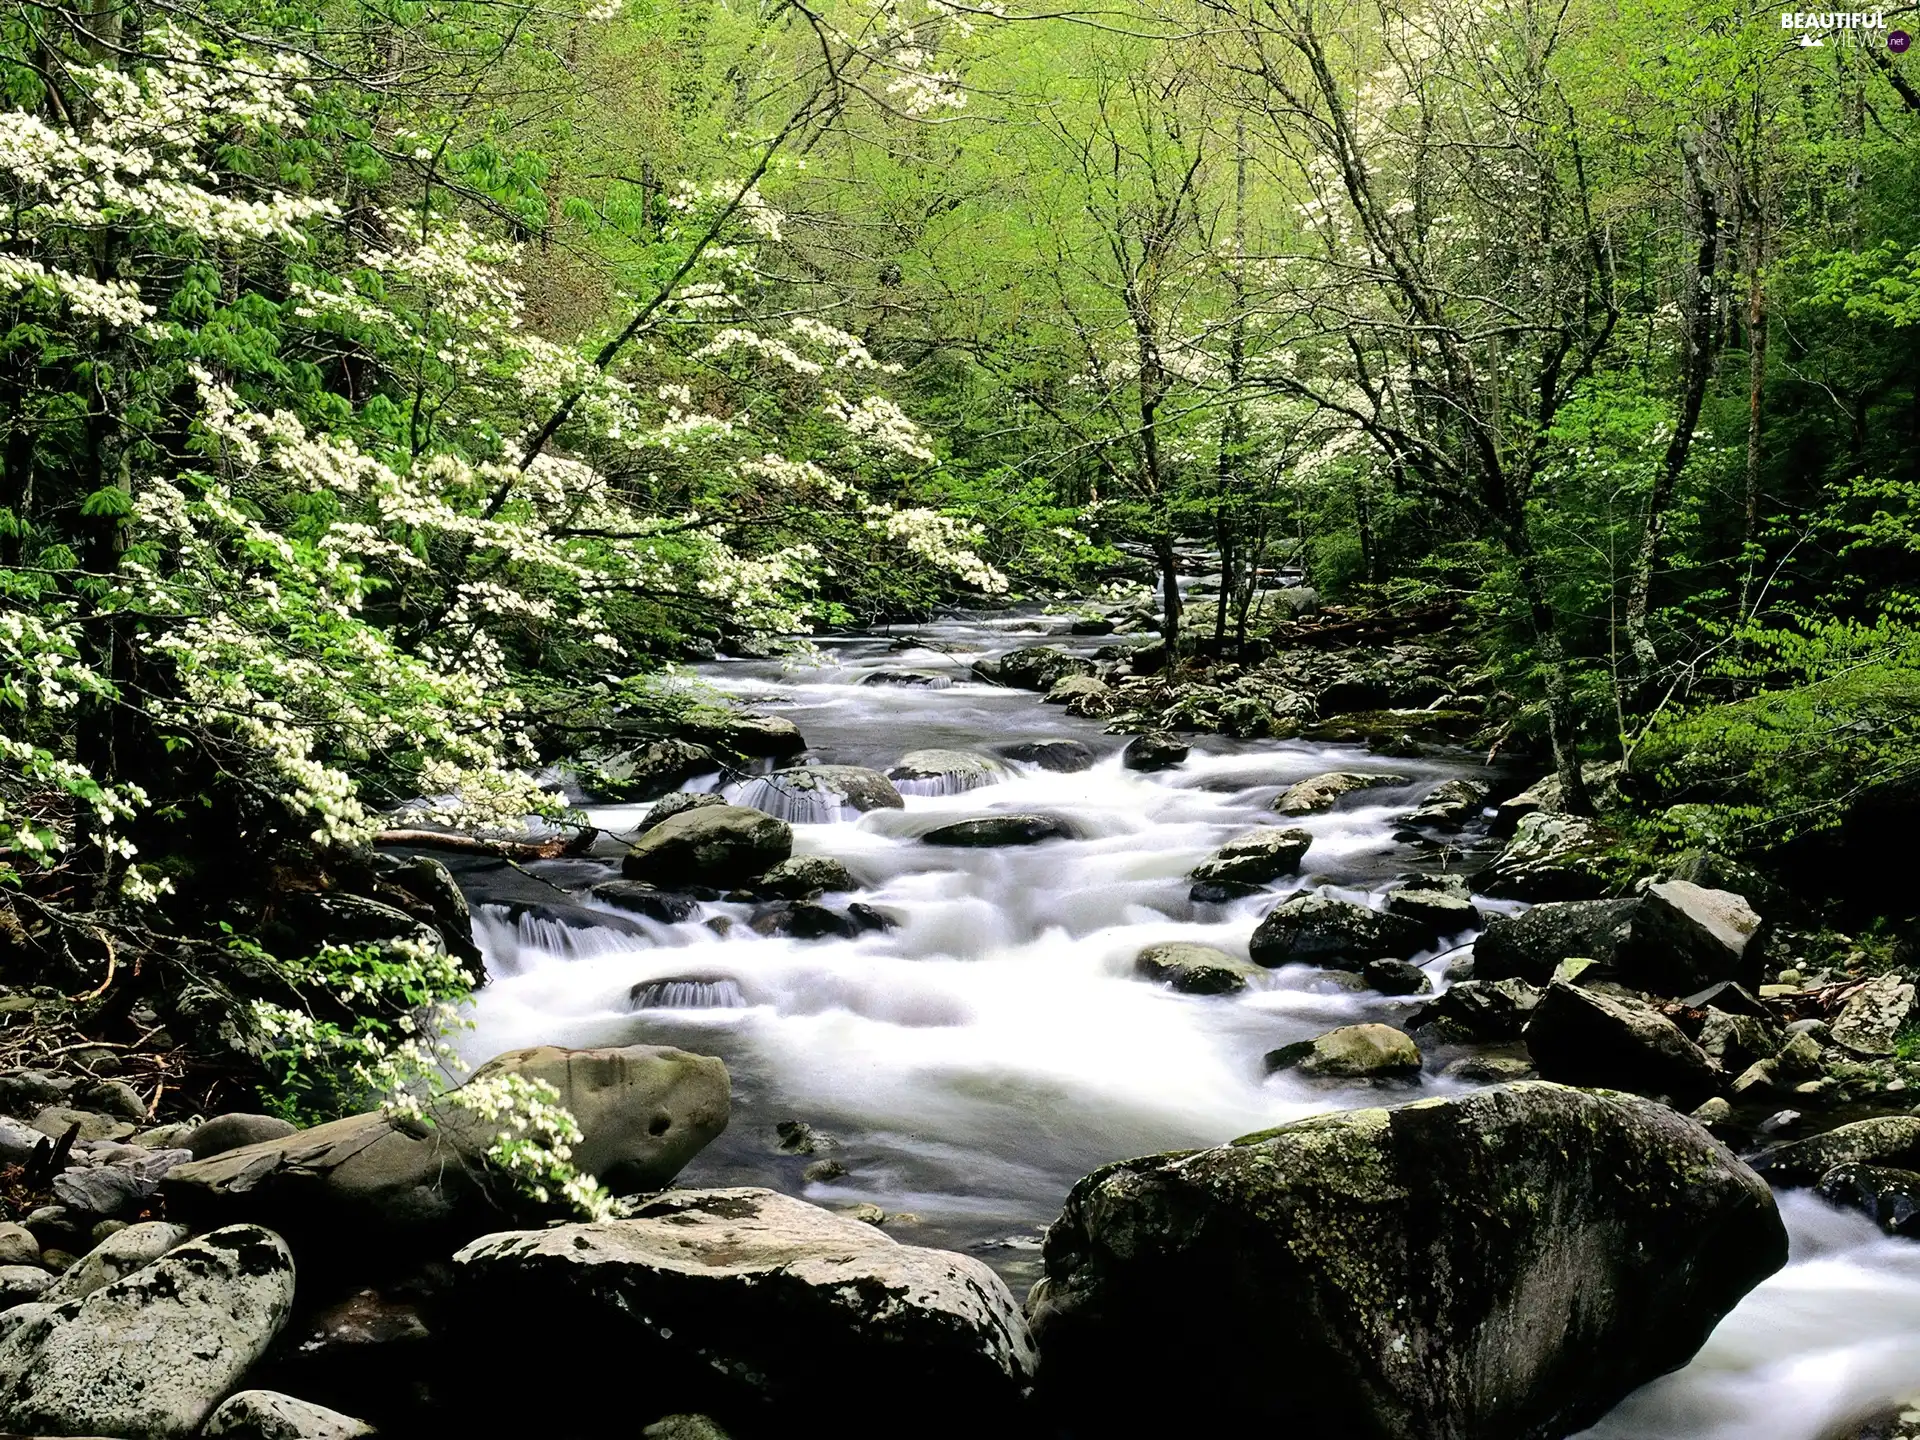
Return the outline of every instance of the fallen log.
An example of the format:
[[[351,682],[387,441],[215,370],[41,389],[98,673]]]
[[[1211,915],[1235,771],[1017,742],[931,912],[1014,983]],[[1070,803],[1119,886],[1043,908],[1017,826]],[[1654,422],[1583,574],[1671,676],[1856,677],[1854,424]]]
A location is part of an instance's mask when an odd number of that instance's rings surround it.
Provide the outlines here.
[[[563,858],[586,854],[599,832],[594,827],[583,827],[574,835],[553,837],[541,841],[500,839],[427,829],[398,829],[383,831],[373,839],[374,846],[384,848],[438,849],[460,854],[519,861]]]

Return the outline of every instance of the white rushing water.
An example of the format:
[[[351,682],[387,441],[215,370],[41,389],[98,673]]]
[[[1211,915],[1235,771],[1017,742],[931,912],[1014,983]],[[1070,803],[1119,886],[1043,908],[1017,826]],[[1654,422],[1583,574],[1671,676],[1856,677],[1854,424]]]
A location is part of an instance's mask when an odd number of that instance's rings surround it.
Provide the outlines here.
[[[861,884],[856,898],[897,918],[899,928],[850,940],[759,937],[743,923],[755,907],[711,902],[687,922],[587,931],[479,911],[492,982],[480,996],[468,1048],[478,1058],[522,1044],[670,1043],[724,1057],[734,1078],[734,1123],[683,1175],[681,1184],[764,1183],[830,1206],[866,1200],[914,1218],[889,1227],[902,1240],[974,1250],[1020,1286],[1035,1276],[1039,1236],[1074,1180],[1098,1165],[1135,1154],[1215,1143],[1318,1110],[1381,1103],[1381,1092],[1264,1074],[1264,1052],[1362,1018],[1394,1021],[1420,1002],[1355,991],[1303,966],[1265,975],[1239,997],[1181,997],[1133,977],[1132,959],[1147,944],[1190,939],[1241,955],[1274,894],[1220,906],[1190,902],[1188,871],[1228,838],[1277,818],[1268,806],[1286,784],[1335,768],[1394,772],[1409,783],[1353,796],[1334,812],[1297,821],[1315,837],[1298,876],[1276,892],[1318,886],[1364,901],[1406,871],[1473,868],[1467,855],[1397,842],[1394,823],[1439,779],[1478,772],[1470,759],[1386,761],[1345,746],[1199,739],[1187,764],[1155,775],[1122,768],[1119,738],[1022,693],[972,682],[970,661],[1027,643],[1065,643],[1058,620],[1009,615],[919,628],[924,646],[893,650],[884,637],[836,643],[827,666],[788,672],[775,662],[726,662],[702,668],[708,684],[798,723],[816,761],[888,768],[911,750],[939,747],[990,754],[1023,741],[1075,739],[1095,750],[1094,768],[1068,775],[1006,760],[998,782],[958,794],[907,793],[906,807],[795,825],[795,853],[839,858]],[[1795,1202],[1795,1262],[1745,1303],[1690,1369],[1635,1396],[1594,1435],[1812,1440],[1872,1398],[1920,1388],[1920,1269],[1907,1253],[1843,1218]],[[1076,838],[1008,849],[960,850],[919,843],[935,825],[1003,811],[1063,818]],[[790,1117],[836,1138],[843,1176],[809,1182],[800,1173],[813,1157],[779,1153],[772,1127]],[[614,834],[631,829],[645,805],[596,810],[595,821]],[[940,687],[870,683],[874,675],[909,670],[939,673]],[[1432,1055],[1420,1094],[1465,1088],[1439,1075],[1447,1054]],[[1462,935],[1420,958],[1437,983]],[[751,783],[728,793],[775,810],[780,803]],[[724,937],[705,922],[719,915],[735,920]]]

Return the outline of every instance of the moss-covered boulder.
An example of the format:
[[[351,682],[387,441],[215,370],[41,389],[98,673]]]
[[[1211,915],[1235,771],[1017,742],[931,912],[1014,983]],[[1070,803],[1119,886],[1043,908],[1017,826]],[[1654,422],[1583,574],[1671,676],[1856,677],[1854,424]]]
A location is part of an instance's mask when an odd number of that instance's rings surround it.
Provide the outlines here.
[[[1202,883],[1260,884],[1295,871],[1312,842],[1312,834],[1301,828],[1269,826],[1247,832],[1230,840],[1191,873],[1192,880]]]
[[[1201,1406],[1210,1433],[1349,1437],[1353,1440],[1557,1440],[1592,1423],[1632,1389],[1687,1362],[1737,1300],[1786,1261],[1786,1235],[1766,1184],[1696,1123],[1636,1097],[1523,1082],[1462,1097],[1317,1117],[1214,1149],[1121,1162],[1081,1180],[1045,1241],[1045,1277],[1029,1298],[1044,1397],[1077,1434],[1188,1433]]]
[[[1269,1071],[1293,1070],[1317,1078],[1346,1079],[1396,1079],[1417,1078],[1423,1059],[1415,1041],[1404,1032],[1384,1024],[1368,1023],[1340,1027],[1309,1041],[1298,1042],[1268,1053],[1265,1060]]]
[[[1432,932],[1422,923],[1331,896],[1314,893],[1293,896],[1275,907],[1261,920],[1250,942],[1251,959],[1268,969],[1291,963],[1304,963],[1359,973],[1370,960],[1382,957],[1407,958],[1432,942]]]
[[[1231,994],[1243,991],[1252,977],[1261,973],[1260,968],[1209,945],[1183,942],[1170,942],[1147,947],[1139,952],[1134,963],[1134,973],[1142,978],[1160,983],[1178,992],[1201,995]]]
[[[684,810],[645,832],[635,841],[621,864],[625,876],[664,886],[690,884],[729,889],[762,875],[792,854],[792,831],[785,822],[753,809],[728,804]]]

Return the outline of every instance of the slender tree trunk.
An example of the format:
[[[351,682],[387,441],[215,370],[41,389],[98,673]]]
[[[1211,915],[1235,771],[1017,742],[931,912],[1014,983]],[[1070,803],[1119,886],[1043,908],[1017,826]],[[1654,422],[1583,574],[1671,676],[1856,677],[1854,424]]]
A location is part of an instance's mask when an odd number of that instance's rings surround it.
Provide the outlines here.
[[[26,404],[28,367],[24,351],[16,353],[7,366],[6,384],[0,390],[0,423],[5,426],[4,444],[0,444],[0,523],[0,566],[17,566],[24,553],[25,536],[32,512],[35,444]]]
[[[1630,576],[1623,621],[1629,644],[1629,677],[1636,693],[1643,689],[1658,666],[1658,655],[1648,628],[1652,581],[1674,494],[1689,455],[1716,352],[1716,330],[1712,283],[1718,261],[1719,215],[1691,147],[1682,142],[1681,152],[1688,180],[1698,237],[1698,251],[1688,278],[1688,293],[1683,307],[1682,391],[1675,427],[1650,493],[1639,547]]]
[[[1161,575],[1163,610],[1161,630],[1166,652],[1164,664],[1169,675],[1176,669],[1179,646],[1183,606],[1178,586],[1177,558],[1170,529],[1163,529],[1154,540],[1156,558]]]
[[[1578,721],[1569,669],[1556,615],[1541,570],[1523,508],[1515,506],[1503,527],[1503,539],[1515,563],[1544,679],[1551,744],[1564,807],[1570,814],[1592,814],[1592,805],[1581,768],[1578,750]]]
[[[1750,254],[1748,285],[1749,414],[1747,428],[1743,541],[1744,558],[1738,615],[1744,621],[1752,609],[1757,575],[1761,497],[1761,471],[1763,432],[1763,402],[1768,336],[1768,317],[1763,286],[1764,238],[1756,219]]]

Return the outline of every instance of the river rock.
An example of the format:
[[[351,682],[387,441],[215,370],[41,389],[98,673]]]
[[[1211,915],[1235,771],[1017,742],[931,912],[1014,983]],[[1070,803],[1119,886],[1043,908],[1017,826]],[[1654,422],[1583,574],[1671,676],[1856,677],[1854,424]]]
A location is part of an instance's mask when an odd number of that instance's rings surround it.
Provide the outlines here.
[[[1478,927],[1482,921],[1481,913],[1472,902],[1463,879],[1451,877],[1415,877],[1395,885],[1384,897],[1384,907],[1388,913],[1406,918],[1423,926],[1434,939]]]
[[[14,1327],[0,1343],[0,1422],[26,1433],[135,1436],[148,1440],[196,1434],[215,1405],[262,1355],[288,1316],[294,1296],[294,1260],[280,1237],[257,1226],[237,1224],[181,1245],[159,1260],[80,1299],[33,1307],[43,1312]]]
[[[1271,808],[1282,814],[1295,816],[1318,813],[1331,809],[1339,799],[1350,793],[1374,788],[1410,783],[1407,776],[1383,773],[1338,771],[1326,773],[1298,782],[1291,786],[1274,801]]]
[[[1091,675],[1095,667],[1090,660],[1050,647],[1036,646],[1014,650],[1000,657],[992,666],[990,677],[1007,686],[1043,692],[1051,690],[1056,683],[1067,675]]]
[[[48,1304],[80,1299],[151,1264],[186,1241],[191,1233],[186,1226],[158,1221],[137,1223],[108,1237],[69,1267],[42,1297]]]
[[[1191,872],[1190,879],[1203,884],[1259,884],[1295,872],[1312,842],[1312,835],[1302,828],[1266,826],[1245,833],[1229,841]]]
[[[921,837],[924,843],[942,847],[982,848],[1031,845],[1050,840],[1073,838],[1073,831],[1065,821],[1050,816],[1022,814],[1000,814],[953,822],[933,829]]]
[[[1789,1188],[1810,1186],[1835,1167],[1850,1164],[1906,1170],[1920,1170],[1920,1115],[1879,1116],[1843,1125],[1823,1134],[1774,1146],[1753,1157],[1753,1167],[1776,1185]]]
[[[698,792],[676,791],[662,796],[653,803],[634,830],[636,836],[643,834],[676,815],[691,810],[727,804],[725,797],[715,792]]]
[[[912,793],[952,794],[992,785],[1006,778],[1006,769],[992,758],[969,751],[946,749],[922,749],[910,752],[887,771],[887,778],[897,786],[908,785]]]
[[[844,811],[863,813],[878,809],[903,809],[904,799],[891,780],[879,771],[855,765],[820,765],[790,768],[746,782],[741,791],[741,802],[784,818],[807,823],[838,819]]]
[[[37,1300],[55,1280],[55,1275],[35,1264],[0,1264],[0,1312]]]
[[[621,864],[625,876],[665,885],[698,884],[729,890],[762,874],[792,854],[792,831],[786,823],[753,809],[728,804],[683,811],[639,836]]]
[[[594,897],[621,910],[664,924],[678,924],[694,918],[701,912],[699,902],[687,895],[664,891],[652,885],[632,880],[615,880],[594,885],[591,892]],[[784,861],[755,883],[757,888],[765,886],[768,879],[794,861]]]
[[[1134,962],[1134,972],[1142,978],[1164,984],[1181,993],[1205,995],[1231,994],[1244,990],[1252,977],[1261,973],[1260,968],[1212,946],[1185,942],[1171,942],[1147,947],[1140,951]]]
[[[1739,1075],[1757,1062],[1773,1058],[1782,1049],[1782,1038],[1771,1022],[1762,1016],[1729,1012],[1709,1005],[1695,1041],[1727,1074]]]
[[[463,1313],[482,1335],[510,1326],[539,1348],[521,1362],[617,1350],[626,1365],[649,1378],[649,1401],[657,1409],[707,1409],[701,1400],[716,1394],[736,1409],[759,1402],[813,1406],[826,1386],[858,1384],[863,1402],[887,1414],[921,1414],[940,1434],[1001,1434],[1031,1377],[1034,1357],[1021,1309],[996,1274],[971,1257],[899,1244],[879,1229],[765,1189],[671,1191],[643,1203],[631,1219],[486,1236],[458,1252]],[[632,1395],[622,1386],[599,1391],[610,1417],[631,1413]]]
[[[375,1434],[373,1428],[362,1421],[333,1410],[273,1391],[247,1390],[236,1393],[220,1404],[209,1418],[202,1434],[209,1437],[224,1436],[240,1440],[351,1440]]]
[[[459,1091],[434,1106],[435,1125],[428,1128],[378,1112],[354,1116],[173,1169],[163,1184],[170,1214],[200,1225],[249,1216],[272,1223],[303,1247],[349,1244],[357,1251],[418,1253],[424,1244],[464,1240],[507,1215],[533,1209],[484,1158],[500,1126],[461,1106]],[[730,1084],[722,1061],[666,1047],[639,1046],[573,1051],[550,1046],[507,1052],[476,1071],[469,1085],[509,1072],[551,1084],[584,1133],[573,1149],[573,1163],[620,1194],[662,1188],[727,1125]]]
[[[77,1143],[106,1140],[123,1141],[134,1133],[135,1125],[97,1112],[81,1110],[65,1106],[49,1106],[37,1113],[31,1122],[34,1129],[57,1142],[69,1129],[77,1125]]]
[[[1190,746],[1168,734],[1157,732],[1139,734],[1123,751],[1123,763],[1126,768],[1137,771],[1152,772],[1173,768],[1184,762],[1190,753]]]
[[[616,802],[647,801],[676,789],[692,777],[711,773],[721,768],[708,748],[678,738],[667,738],[612,751],[598,752],[586,757],[579,780],[592,795]]]
[[[1340,1079],[1417,1078],[1422,1064],[1422,1055],[1410,1035],[1385,1024],[1371,1023],[1340,1027],[1310,1041],[1298,1042],[1268,1053],[1264,1060],[1269,1072],[1295,1069],[1311,1077]]]
[[[1907,1023],[1914,1010],[1915,986],[1898,974],[1885,974],[1868,981],[1845,1000],[1832,1023],[1829,1037],[1833,1043],[1861,1055],[1885,1056],[1895,1053],[1895,1039]]]
[[[201,1160],[244,1146],[286,1137],[294,1133],[296,1127],[280,1117],[248,1112],[229,1112],[209,1119],[191,1131],[183,1143],[193,1160]]]
[[[1105,682],[1091,674],[1068,674],[1059,679],[1047,691],[1043,703],[1073,706],[1075,701],[1083,702],[1103,700],[1111,696],[1111,689]]]
[[[14,1222],[0,1223],[0,1266],[16,1266],[37,1264],[40,1257],[40,1243],[26,1227]]]
[[[674,1415],[665,1417],[644,1429],[641,1433],[643,1440],[730,1440],[728,1434],[716,1423],[704,1415]]]
[[[1512,835],[1523,820],[1536,814],[1561,815],[1565,813],[1561,783],[1556,775],[1550,775],[1498,805],[1493,823],[1495,834]],[[1582,765],[1582,775],[1591,799],[1597,808],[1607,809],[1617,798],[1622,766],[1617,762],[1589,762]]]
[[[10,1117],[0,1116],[0,1164],[25,1164],[47,1137],[40,1130]]]
[[[1291,963],[1303,963],[1334,969],[1358,972],[1371,960],[1380,957],[1405,958],[1426,946],[1430,938],[1427,928],[1414,921],[1322,894],[1308,893],[1287,899],[1266,914],[1251,937],[1250,954],[1254,962],[1269,969]]]
[[[868,674],[859,682],[866,687],[883,686],[922,689],[949,689],[953,682],[952,676],[938,671],[919,669],[889,669]]]
[[[716,746],[748,758],[779,759],[799,754],[806,749],[806,743],[797,726],[783,717],[767,717],[735,713],[687,720],[681,727],[692,741],[711,747]]]
[[[796,900],[812,897],[828,891],[843,892],[857,889],[857,883],[842,861],[823,856],[796,856],[781,862],[756,881],[753,887],[760,894]]]
[[[1658,994],[1680,997],[1733,978],[1741,971],[1748,950],[1759,929],[1760,919],[1742,897],[1729,892],[1709,890],[1685,881],[1666,881],[1647,887],[1632,921],[1632,942],[1620,953],[1621,970],[1637,985]]]
[[[1850,1163],[1837,1166],[1822,1177],[1815,1188],[1821,1198],[1838,1207],[1855,1210],[1872,1220],[1886,1235],[1920,1239],[1920,1172]]]
[[[1368,986],[1381,994],[1403,996],[1430,992],[1432,988],[1431,980],[1422,969],[1408,961],[1385,958],[1378,958],[1367,963],[1361,973]]]
[[[1640,904],[1639,900],[1547,901],[1517,915],[1495,915],[1474,944],[1476,976],[1485,979],[1520,978],[1537,985],[1546,985],[1561,962],[1577,956],[1612,966],[1632,933],[1632,923]]]
[[[1786,1235],[1766,1185],[1696,1124],[1638,1098],[1524,1082],[1456,1098],[1314,1117],[1214,1149],[1121,1162],[1081,1180],[1045,1241],[1045,1277],[1029,1299],[1047,1399],[1084,1434],[1186,1434],[1201,1403],[1209,1433],[1391,1440],[1556,1440],[1588,1426],[1636,1387],[1687,1362],[1737,1300],[1786,1261]]]
[[[118,1215],[138,1207],[158,1190],[165,1176],[174,1168],[193,1159],[189,1149],[153,1150],[110,1142],[93,1142],[85,1152],[75,1151],[72,1165],[52,1177],[51,1190],[57,1201],[71,1209],[98,1217]]]
[[[1549,985],[1524,1031],[1528,1052],[1543,1078],[1568,1084],[1615,1088],[1653,1096],[1668,1096],[1689,1109],[1715,1091],[1723,1079],[1722,1071],[1674,1023],[1652,1007],[1636,1001],[1599,995],[1560,980]]]
[[[1007,759],[1057,773],[1078,773],[1092,768],[1095,762],[1094,752],[1082,742],[1070,740],[1044,740],[1018,743],[1000,747],[998,753]]]
[[[1453,779],[1441,783],[1423,797],[1418,807],[1406,817],[1407,822],[1416,825],[1447,829],[1458,829],[1477,818],[1485,807],[1491,787],[1482,782],[1463,779]]]
[[[1505,849],[1475,879],[1475,889],[1489,896],[1539,901],[1600,898],[1613,886],[1620,864],[1609,855],[1605,835],[1591,822],[1580,817],[1540,812],[1523,818]]]

